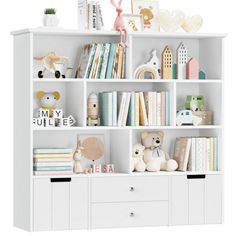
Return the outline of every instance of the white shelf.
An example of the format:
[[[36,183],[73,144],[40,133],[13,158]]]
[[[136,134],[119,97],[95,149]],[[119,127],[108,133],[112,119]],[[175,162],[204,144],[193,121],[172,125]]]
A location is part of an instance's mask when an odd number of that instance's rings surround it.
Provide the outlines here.
[[[34,82],[46,83],[47,82],[56,82],[54,83],[63,82],[71,82],[80,83],[84,82],[89,83],[168,83],[173,84],[184,83],[188,84],[189,83],[197,83],[202,84],[207,83],[205,84],[212,83],[222,83],[222,80],[218,79],[197,80],[165,80],[163,79],[157,80],[139,79],[141,80],[131,79],[84,79],[68,78],[64,79],[48,78],[38,79],[34,78],[33,81]]]
[[[37,128],[33,128],[34,131],[71,131],[90,130],[158,130],[156,129],[161,130],[192,130],[211,129],[220,129],[223,127],[220,125],[207,125],[203,126],[204,125],[200,126],[124,126],[120,127],[106,126],[100,126],[92,127],[94,126],[78,127],[51,127]]]
[[[88,174],[82,174],[62,175],[51,175],[43,176],[45,175],[39,176],[33,176],[34,179],[49,178],[81,178],[104,177],[111,177],[115,176],[119,177],[136,176],[173,176],[192,175],[218,175],[223,174],[222,171],[217,171],[197,172],[192,172],[188,171],[184,172],[177,171],[171,172],[164,171],[160,171],[158,172],[142,172],[122,173],[108,173]]]
[[[80,31],[76,29],[51,28],[43,27],[39,27],[37,28],[31,28],[19,30],[11,32],[12,35],[18,35],[22,34],[31,33],[41,35],[55,35],[78,36],[119,36],[119,33],[116,31],[108,31],[104,30],[96,31],[97,30],[91,31],[88,30],[84,31]],[[131,32],[128,34],[134,37],[147,37],[154,38],[152,37],[167,38],[188,38],[192,39],[192,38],[196,39],[213,38],[223,38],[227,36],[227,34],[223,33],[191,33],[177,32],[173,33],[157,32],[145,32],[131,33]]]

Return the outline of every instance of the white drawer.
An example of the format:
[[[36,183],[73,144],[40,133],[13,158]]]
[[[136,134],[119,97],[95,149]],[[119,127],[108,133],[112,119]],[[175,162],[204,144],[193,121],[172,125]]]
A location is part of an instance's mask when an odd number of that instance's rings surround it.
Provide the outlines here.
[[[105,178],[101,177],[96,177],[92,178],[92,202],[114,202],[135,201],[149,201],[168,200],[168,177],[164,176],[154,176],[150,177],[144,176],[146,177],[108,177]]]
[[[92,225],[91,223],[92,228],[101,228],[124,227],[130,227],[149,226],[153,226],[168,225],[168,201],[160,201],[158,202],[141,202],[133,203],[135,202],[125,203],[93,203],[92,206]]]

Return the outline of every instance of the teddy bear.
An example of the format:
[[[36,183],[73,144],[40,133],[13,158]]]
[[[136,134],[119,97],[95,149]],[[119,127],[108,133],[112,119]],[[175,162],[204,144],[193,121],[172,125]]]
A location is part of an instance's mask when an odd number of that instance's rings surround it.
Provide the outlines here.
[[[42,109],[46,109],[49,110],[49,116],[52,117],[54,109],[56,109],[57,102],[60,98],[60,93],[58,91],[50,92],[39,91],[36,93],[36,97],[39,101],[40,105]]]
[[[144,172],[146,169],[146,165],[143,160],[143,154],[144,156],[143,150],[144,152],[145,147],[139,143],[137,143],[133,145],[132,153],[131,166],[131,171]]]
[[[178,166],[177,162],[169,157],[168,153],[161,148],[162,144],[163,144],[164,134],[161,130],[156,132],[143,132],[141,135],[142,144],[144,145],[146,149],[144,151],[144,163],[145,161],[147,171],[153,172],[160,171],[174,171],[176,170]]]

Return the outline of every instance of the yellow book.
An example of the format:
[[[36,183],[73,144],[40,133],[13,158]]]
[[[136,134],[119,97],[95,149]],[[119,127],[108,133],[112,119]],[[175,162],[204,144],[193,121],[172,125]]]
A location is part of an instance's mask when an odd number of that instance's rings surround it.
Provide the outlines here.
[[[58,154],[54,153],[56,154],[33,154],[33,157],[36,158],[71,158],[73,157],[73,153],[61,154],[62,153]]]
[[[148,124],[148,121],[146,109],[144,98],[143,92],[140,92],[139,95],[139,99],[140,97],[139,102],[140,100],[139,108],[140,114],[139,114],[140,116],[139,117],[140,121],[140,125],[145,126],[149,125]]]
[[[119,50],[118,55],[119,53],[118,58],[118,66],[117,75],[117,79],[121,79],[122,77],[122,71],[123,57],[123,48],[121,47],[119,47]]]
[[[210,138],[210,171],[213,171],[214,169],[214,142],[213,138]]]

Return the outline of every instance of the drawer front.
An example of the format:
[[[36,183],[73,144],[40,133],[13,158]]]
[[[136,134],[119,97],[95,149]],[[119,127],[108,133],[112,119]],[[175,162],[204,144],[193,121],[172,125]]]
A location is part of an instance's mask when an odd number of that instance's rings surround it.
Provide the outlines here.
[[[168,177],[164,176],[158,176],[150,177],[144,176],[146,177],[111,177],[107,178],[97,177],[92,178],[92,202],[114,202],[135,201],[149,201],[168,200]]]
[[[157,202],[140,202],[136,203],[132,202],[126,203],[92,203],[92,220],[91,224],[92,228],[101,228],[124,227],[128,227],[151,226],[155,226],[168,225],[168,201],[161,201]]]

